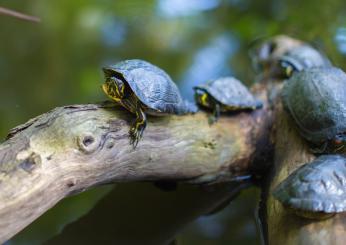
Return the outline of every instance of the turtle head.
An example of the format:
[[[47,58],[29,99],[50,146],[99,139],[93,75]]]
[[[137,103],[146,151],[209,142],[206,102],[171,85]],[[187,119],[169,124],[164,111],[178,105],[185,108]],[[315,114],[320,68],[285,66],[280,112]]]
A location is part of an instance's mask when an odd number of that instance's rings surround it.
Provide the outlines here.
[[[275,55],[277,47],[277,43],[273,40],[269,40],[264,42],[263,41],[263,38],[254,41],[251,45],[252,46],[250,49],[249,54],[251,58],[254,69],[259,72],[259,71],[268,70],[270,65],[270,61],[272,60]],[[260,44],[259,45],[259,41],[260,41],[264,43]]]
[[[280,60],[281,73],[285,75],[284,76],[288,78],[292,76],[295,71],[297,71],[297,68],[292,64],[286,61],[282,60]]]
[[[112,99],[116,101],[117,102],[124,98],[125,90],[125,85],[123,81],[115,77],[107,77],[106,81],[102,86],[103,91]]]
[[[346,132],[339,134],[337,134],[332,140],[332,144],[335,152],[342,152],[340,151],[344,152],[346,149]]]
[[[211,99],[209,94],[205,91],[203,89],[195,88],[195,99],[197,103],[205,107],[210,108],[212,104],[211,105],[210,99]]]

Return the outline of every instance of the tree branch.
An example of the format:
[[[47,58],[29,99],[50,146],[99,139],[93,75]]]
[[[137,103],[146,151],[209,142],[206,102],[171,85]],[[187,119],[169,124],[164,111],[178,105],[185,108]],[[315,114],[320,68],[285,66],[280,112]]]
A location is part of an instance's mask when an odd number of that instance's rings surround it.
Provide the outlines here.
[[[8,140],[0,145],[0,244],[10,238],[66,196],[86,190],[91,187],[111,182],[171,180],[197,184],[209,184],[231,180],[238,176],[251,174],[254,169],[258,170],[265,166],[254,165],[252,160],[269,146],[257,143],[267,141],[272,120],[271,111],[266,104],[264,108],[251,113],[245,112],[223,117],[215,124],[209,127],[206,113],[201,112],[194,115],[158,117],[151,117],[143,138],[134,151],[129,144],[128,132],[133,116],[121,108],[115,108],[113,103],[102,104],[76,105],[57,108],[34,119],[12,130],[9,135]],[[266,91],[264,87],[257,87],[257,93],[266,102]]]
[[[39,22],[41,21],[40,18],[37,17],[24,14],[10,9],[2,7],[0,7],[0,14],[3,15],[11,16],[19,19],[34,22]]]

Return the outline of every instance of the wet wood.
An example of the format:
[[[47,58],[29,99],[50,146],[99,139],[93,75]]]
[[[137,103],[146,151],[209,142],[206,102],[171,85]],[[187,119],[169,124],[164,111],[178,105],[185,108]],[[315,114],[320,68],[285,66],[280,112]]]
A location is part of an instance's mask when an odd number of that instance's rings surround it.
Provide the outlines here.
[[[7,140],[0,145],[0,243],[6,241],[62,199],[72,194],[80,192],[101,184],[115,182],[170,180],[194,184],[209,184],[228,181],[264,168],[259,161],[253,164],[254,157],[269,146],[265,144],[256,144],[267,141],[272,120],[271,111],[266,104],[263,109],[251,113],[245,112],[222,116],[218,122],[211,126],[208,124],[207,113],[201,112],[194,115],[158,117],[150,117],[147,128],[142,139],[135,150],[129,144],[128,129],[134,117],[122,108],[109,104],[72,105],[54,109],[12,130]],[[266,102],[266,89],[258,85],[257,94]]]

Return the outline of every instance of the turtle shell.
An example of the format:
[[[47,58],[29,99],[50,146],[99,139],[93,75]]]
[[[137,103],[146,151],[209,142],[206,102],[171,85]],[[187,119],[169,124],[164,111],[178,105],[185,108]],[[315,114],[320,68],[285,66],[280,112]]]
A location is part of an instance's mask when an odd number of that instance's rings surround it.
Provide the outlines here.
[[[223,77],[218,79],[211,81],[205,84],[194,87],[194,89],[200,89],[205,91],[221,104],[228,106],[234,107],[240,109],[254,109],[262,107],[262,102],[256,99],[244,85],[237,79],[233,77]]]
[[[190,112],[194,112],[198,109],[193,104],[183,100],[177,87],[170,77],[166,72],[149,62],[137,59],[123,61],[111,66],[103,68],[106,77],[109,76],[115,76],[128,84],[141,102],[149,108],[157,112],[167,114],[182,114]]]
[[[294,209],[309,212],[334,213],[346,211],[346,158],[341,155],[323,155],[297,169],[275,188],[273,195],[278,200],[284,205]]]
[[[304,69],[315,67],[329,67],[331,66],[331,62],[321,53],[315,49],[308,45],[304,45],[302,46],[296,47],[287,52],[280,60],[280,64],[286,63],[293,66],[293,67],[296,71],[300,71]]]
[[[282,91],[284,106],[291,114],[299,128],[301,135],[309,141],[313,143],[318,144],[334,138],[336,134],[346,132],[346,74],[340,69],[332,67],[328,68],[312,68],[296,73],[288,80],[285,83]]]

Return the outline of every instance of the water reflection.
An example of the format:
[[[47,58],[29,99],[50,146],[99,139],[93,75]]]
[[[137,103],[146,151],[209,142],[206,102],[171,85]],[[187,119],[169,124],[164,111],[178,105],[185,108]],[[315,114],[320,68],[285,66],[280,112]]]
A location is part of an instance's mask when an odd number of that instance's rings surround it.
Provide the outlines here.
[[[217,239],[221,237],[221,236],[224,232],[226,227],[220,223],[219,218],[218,220],[218,215],[215,215],[211,217],[207,217],[203,216],[199,218],[194,222],[196,222],[197,230],[198,228],[201,232],[199,233],[203,234],[203,236],[208,238],[211,239]]]

